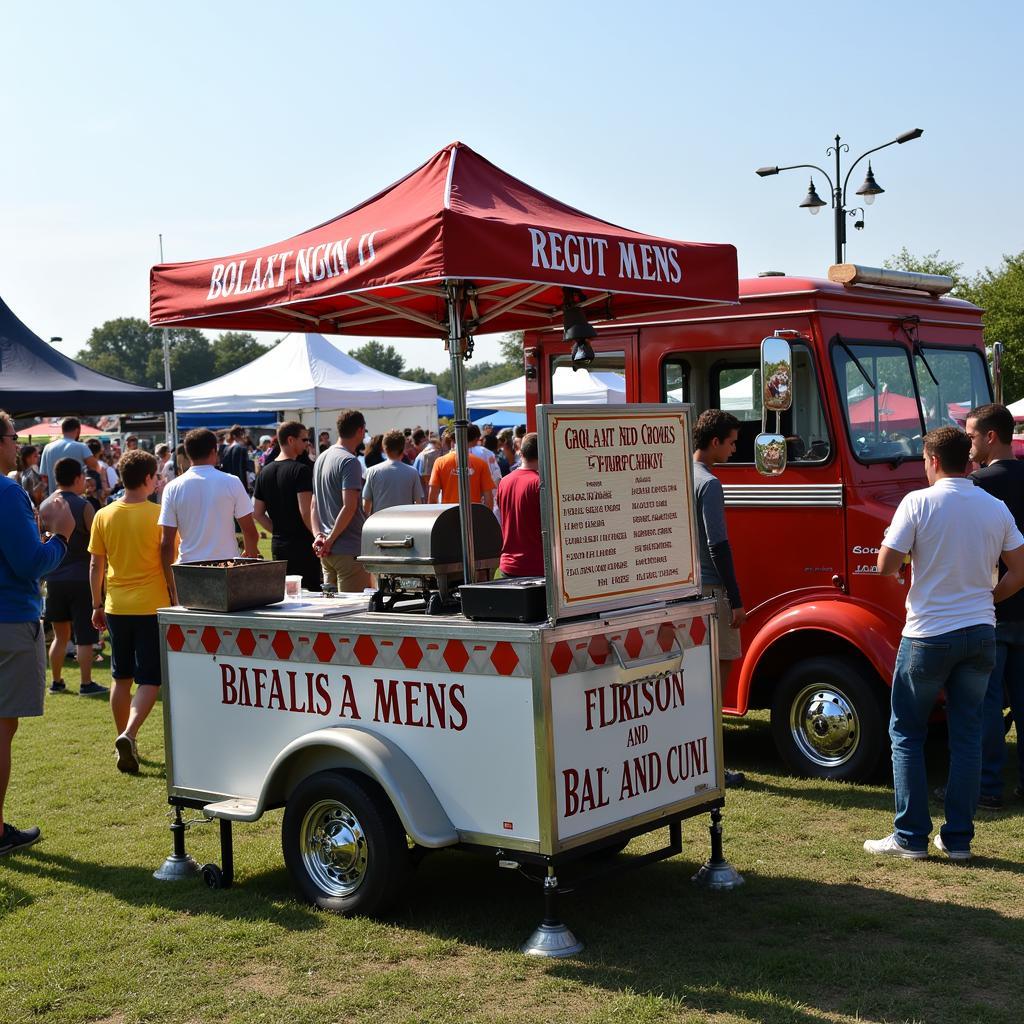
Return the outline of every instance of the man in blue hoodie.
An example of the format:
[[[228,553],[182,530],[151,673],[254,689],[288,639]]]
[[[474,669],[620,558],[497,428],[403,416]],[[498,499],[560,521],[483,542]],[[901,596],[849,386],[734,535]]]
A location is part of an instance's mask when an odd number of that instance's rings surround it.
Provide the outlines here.
[[[75,527],[74,517],[63,498],[57,497],[40,514],[39,524],[52,535],[45,543],[41,542],[33,508],[26,492],[6,474],[17,466],[18,439],[11,417],[0,410],[0,542],[0,856],[34,844],[41,834],[38,828],[19,830],[3,819],[3,806],[11,770],[11,746],[20,718],[42,716],[44,700],[46,657],[41,621],[40,578],[57,567],[65,556],[68,539]]]

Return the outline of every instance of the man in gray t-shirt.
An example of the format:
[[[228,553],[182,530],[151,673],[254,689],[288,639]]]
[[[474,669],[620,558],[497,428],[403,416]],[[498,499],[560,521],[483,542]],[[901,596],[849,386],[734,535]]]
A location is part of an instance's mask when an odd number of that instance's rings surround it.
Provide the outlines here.
[[[53,494],[58,488],[55,473],[55,466],[60,459],[69,457],[74,458],[82,465],[83,472],[87,469],[98,471],[99,466],[97,457],[93,454],[86,444],[80,441],[81,423],[76,417],[67,417],[61,422],[62,438],[48,443],[43,449],[40,460],[39,473],[46,483],[48,494]]]
[[[701,414],[694,427],[693,482],[703,596],[714,598],[717,606],[720,670],[723,689],[733,661],[740,657],[742,651],[739,629],[746,617],[736,579],[726,527],[722,484],[711,470],[713,466],[726,462],[734,453],[740,425],[738,420],[729,413],[710,408]],[[742,772],[725,771],[726,786],[741,786],[745,780]]]
[[[421,503],[425,500],[419,472],[413,467],[401,461],[406,441],[403,431],[391,430],[382,438],[387,461],[370,468],[367,472],[362,493],[364,512],[366,516],[394,506]]]
[[[355,452],[365,433],[365,419],[359,411],[346,410],[339,414],[337,422],[339,441],[319,455],[314,465],[311,515],[314,537],[314,551],[321,560],[325,590],[360,592],[371,584],[369,575],[356,559],[360,552],[362,527],[365,518],[360,500],[363,486],[363,469]]]

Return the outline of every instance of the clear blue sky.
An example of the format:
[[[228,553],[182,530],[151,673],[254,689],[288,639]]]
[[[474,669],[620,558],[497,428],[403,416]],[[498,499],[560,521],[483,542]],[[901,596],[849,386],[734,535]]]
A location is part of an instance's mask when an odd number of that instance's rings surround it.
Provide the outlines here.
[[[337,214],[404,174],[452,139],[460,139],[512,173],[590,213],[636,229],[685,240],[730,242],[738,246],[741,275],[772,269],[823,275],[832,258],[832,226],[827,210],[814,219],[797,208],[808,183],[802,170],[762,180],[752,172],[761,164],[826,163],[825,149],[838,131],[856,155],[914,126],[925,130],[923,139],[876,154],[873,170],[886,192],[868,212],[866,231],[850,231],[849,260],[876,265],[904,245],[917,254],[937,250],[976,271],[1024,248],[1024,220],[1016,186],[1022,158],[1022,15],[1016,4],[939,2],[838,7],[803,3],[469,3],[191,2],[163,3],[6,3],[0,87],[0,295],[40,336],[63,335],[65,352],[76,352],[94,326],[117,316],[148,317],[148,272],[162,231],[168,261],[212,257],[276,241]],[[401,345],[409,364],[446,365],[440,343],[416,340]]]

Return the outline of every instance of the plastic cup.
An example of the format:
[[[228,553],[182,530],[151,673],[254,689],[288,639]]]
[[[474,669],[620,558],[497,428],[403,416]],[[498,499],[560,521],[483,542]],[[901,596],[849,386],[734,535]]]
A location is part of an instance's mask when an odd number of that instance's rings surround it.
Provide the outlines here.
[[[285,580],[285,596],[289,598],[300,598],[302,575],[286,575]]]

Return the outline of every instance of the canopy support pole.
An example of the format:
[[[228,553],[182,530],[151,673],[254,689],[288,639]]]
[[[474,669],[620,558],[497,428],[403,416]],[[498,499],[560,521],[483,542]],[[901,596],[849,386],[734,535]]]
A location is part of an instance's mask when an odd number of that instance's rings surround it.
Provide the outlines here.
[[[469,483],[468,418],[464,377],[464,365],[466,342],[463,331],[460,305],[463,291],[463,282],[448,280],[446,286],[449,333],[448,340],[453,396],[461,543],[464,583],[474,582],[475,557],[473,543],[471,512],[471,497]]]

